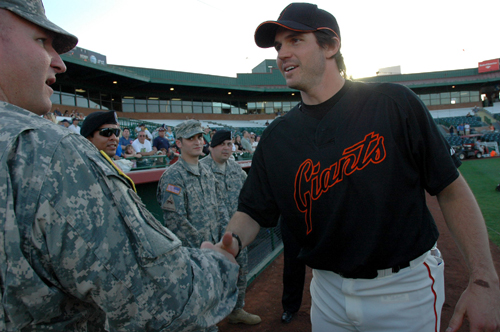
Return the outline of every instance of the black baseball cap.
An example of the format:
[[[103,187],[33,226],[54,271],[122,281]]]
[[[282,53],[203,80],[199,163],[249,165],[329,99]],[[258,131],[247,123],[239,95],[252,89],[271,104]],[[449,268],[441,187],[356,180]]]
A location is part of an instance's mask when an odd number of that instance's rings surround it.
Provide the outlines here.
[[[308,32],[323,31],[340,39],[340,30],[337,22],[334,16],[328,12],[318,8],[316,4],[302,3],[290,3],[281,13],[277,21],[267,21],[260,24],[255,31],[255,41],[258,47],[264,48],[273,47],[277,29],[280,27],[290,30],[302,32]]]

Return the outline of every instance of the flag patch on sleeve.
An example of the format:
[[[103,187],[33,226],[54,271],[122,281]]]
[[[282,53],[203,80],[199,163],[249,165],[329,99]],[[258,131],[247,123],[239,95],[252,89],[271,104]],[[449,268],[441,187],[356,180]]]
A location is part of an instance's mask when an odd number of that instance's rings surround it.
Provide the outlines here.
[[[166,191],[177,195],[180,195],[181,191],[181,188],[170,184],[169,183],[166,189]]]

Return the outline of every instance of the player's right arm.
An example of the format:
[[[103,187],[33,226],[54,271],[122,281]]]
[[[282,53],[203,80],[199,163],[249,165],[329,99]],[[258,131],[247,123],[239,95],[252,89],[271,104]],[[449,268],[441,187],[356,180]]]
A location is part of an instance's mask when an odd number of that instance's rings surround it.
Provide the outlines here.
[[[243,212],[237,211],[233,216],[230,221],[226,229],[226,233],[233,233],[238,235],[242,243],[242,249],[249,245],[254,240],[258,233],[260,229],[260,225],[252,218],[247,214]],[[230,239],[226,234],[222,241],[216,244],[217,247],[224,249],[229,252],[234,256],[238,255],[239,250],[238,245],[238,241],[231,236]]]

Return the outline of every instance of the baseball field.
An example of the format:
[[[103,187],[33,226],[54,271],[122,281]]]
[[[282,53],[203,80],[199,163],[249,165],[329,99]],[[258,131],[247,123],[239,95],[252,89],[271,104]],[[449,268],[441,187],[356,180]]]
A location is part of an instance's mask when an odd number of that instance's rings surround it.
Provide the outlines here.
[[[290,324],[283,324],[280,320],[282,309],[281,303],[283,260],[282,253],[265,271],[260,274],[247,290],[245,310],[251,313],[261,316],[262,322],[255,326],[231,325],[225,320],[219,324],[219,331],[224,332],[247,331],[270,332],[288,331],[295,332],[306,332],[311,331],[309,315],[311,305],[309,287],[312,274],[308,267],[306,274],[306,282],[301,309]],[[500,181],[500,157],[487,159],[465,160],[460,169],[473,191],[484,215],[490,237],[490,246],[497,271],[500,275],[500,192],[495,191],[495,187]],[[435,197],[427,196],[428,205],[437,223],[440,233],[438,244],[445,260],[446,299],[443,308],[442,314],[441,331],[445,330],[454,310],[454,306],[468,283],[468,274],[466,265],[446,226],[439,206]],[[469,331],[469,325],[466,320],[459,332]]]

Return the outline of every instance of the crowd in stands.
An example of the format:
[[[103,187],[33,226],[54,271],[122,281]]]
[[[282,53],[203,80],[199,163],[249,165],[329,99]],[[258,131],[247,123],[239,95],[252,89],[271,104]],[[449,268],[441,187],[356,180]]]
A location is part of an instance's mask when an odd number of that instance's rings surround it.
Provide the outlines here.
[[[162,125],[155,128],[152,132],[146,127],[146,123],[141,123],[136,126],[131,128],[126,127],[121,130],[118,138],[116,153],[111,158],[117,160],[121,159],[132,160],[133,168],[144,166],[151,166],[160,162],[164,167],[167,164],[171,165],[177,161],[180,155],[180,151],[175,142],[175,134],[171,126]],[[233,155],[238,156],[245,154],[250,155],[254,153],[260,139],[260,135],[248,130],[237,131],[233,127]],[[43,116],[44,118],[67,128],[81,135],[81,126],[85,118],[82,113],[77,113],[75,109],[70,112],[67,109],[63,114],[56,108],[53,113],[48,113]],[[203,136],[204,140],[203,157],[209,154],[209,146],[213,136],[218,130],[205,126]],[[71,121],[67,119],[57,120],[57,116],[64,117],[71,117]],[[150,160],[146,162],[148,156],[154,157],[157,161]]]

